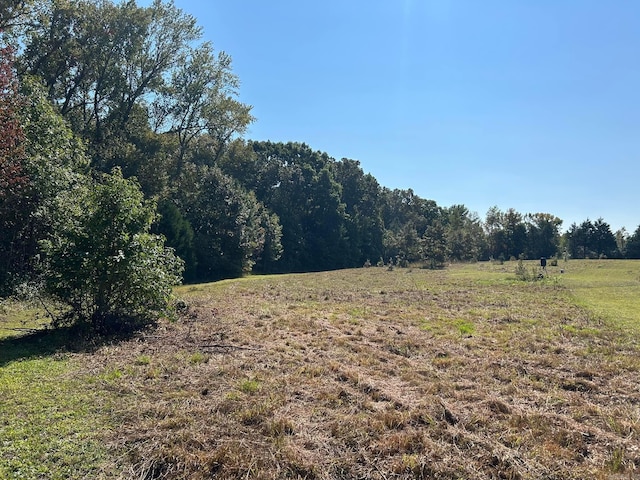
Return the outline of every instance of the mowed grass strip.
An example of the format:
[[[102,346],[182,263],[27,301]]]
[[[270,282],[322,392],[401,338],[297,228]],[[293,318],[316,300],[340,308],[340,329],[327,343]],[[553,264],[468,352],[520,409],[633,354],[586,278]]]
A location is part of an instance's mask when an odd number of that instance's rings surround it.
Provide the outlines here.
[[[0,479],[73,479],[100,478],[105,472],[101,467],[108,457],[108,452],[103,442],[108,417],[100,411],[105,404],[105,398],[97,399],[85,376],[78,376],[78,358],[65,353],[65,344],[74,342],[61,332],[52,334],[42,333],[29,334],[30,329],[41,329],[44,321],[36,315],[37,310],[14,304],[5,304],[0,315]]]
[[[640,333],[640,260],[588,260],[586,261],[570,261],[566,263],[566,270],[565,283],[572,293],[576,301],[607,321],[614,328],[622,328],[628,331],[629,335],[637,339]]]
[[[15,362],[0,368],[0,393],[2,400],[0,407],[0,478],[7,479],[63,479],[88,478],[97,471],[106,454],[94,432],[101,427],[99,415],[93,410],[94,398],[85,392],[85,385],[67,378],[72,368],[68,361],[46,358]]]

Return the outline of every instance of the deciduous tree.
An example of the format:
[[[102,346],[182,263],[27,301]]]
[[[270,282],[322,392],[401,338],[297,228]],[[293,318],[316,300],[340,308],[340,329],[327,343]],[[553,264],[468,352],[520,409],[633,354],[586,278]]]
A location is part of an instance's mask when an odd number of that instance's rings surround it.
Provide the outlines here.
[[[256,263],[274,261],[278,258],[280,250],[280,232],[277,218],[260,203],[252,192],[247,192],[234,180],[215,167],[189,165],[183,173],[177,198],[177,205],[193,229],[194,235],[193,240],[197,265],[195,278],[202,282],[237,276],[250,272]]]
[[[34,4],[34,0],[3,0],[0,4],[0,34],[3,32],[7,32],[12,33],[14,29],[21,27],[27,22]]]
[[[25,158],[24,143],[24,132],[18,114],[23,100],[18,93],[18,86],[13,67],[13,52],[11,48],[5,46],[0,48],[0,293],[7,293],[13,283],[12,276],[24,270],[24,256],[21,251],[21,231],[26,212],[25,198],[29,185],[29,178],[24,170],[23,163]]]
[[[384,233],[384,223],[382,217],[382,189],[376,179],[370,174],[365,174],[362,169],[358,160],[344,159],[333,164],[334,178],[341,186],[341,200],[345,207],[346,221],[347,265],[352,266],[361,266],[367,261],[375,263],[384,253],[383,239]]]

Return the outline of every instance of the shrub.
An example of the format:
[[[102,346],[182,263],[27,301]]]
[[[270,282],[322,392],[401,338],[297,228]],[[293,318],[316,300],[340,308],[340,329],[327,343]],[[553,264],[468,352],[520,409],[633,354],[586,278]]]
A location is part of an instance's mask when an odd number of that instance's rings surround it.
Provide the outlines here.
[[[518,280],[527,281],[535,281],[539,279],[543,274],[537,272],[535,268],[528,269],[524,264],[523,259],[519,259],[517,264],[515,268],[515,275]]]
[[[70,206],[69,219],[59,234],[44,244],[46,256],[44,276],[47,292],[70,307],[69,312],[55,323],[89,323],[96,331],[106,332],[135,327],[152,322],[160,316],[171,315],[172,286],[181,281],[182,262],[172,251],[164,246],[164,237],[149,233],[155,214],[155,205],[145,200],[140,188],[134,181],[123,178],[120,170],[114,170],[113,175],[104,175],[101,182],[92,188],[76,192],[77,202]]]

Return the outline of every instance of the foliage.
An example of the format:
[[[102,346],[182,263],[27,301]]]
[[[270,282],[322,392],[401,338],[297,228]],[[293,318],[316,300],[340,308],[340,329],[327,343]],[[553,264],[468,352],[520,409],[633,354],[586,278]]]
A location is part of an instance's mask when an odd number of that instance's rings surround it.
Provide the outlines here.
[[[0,9],[0,36],[5,35],[14,36],[18,34],[17,30],[21,29],[27,21],[36,2],[33,0],[3,0]]]
[[[610,226],[601,217],[594,222],[587,219],[579,225],[572,224],[566,234],[568,251],[573,258],[603,258],[615,257],[619,255],[615,236],[611,231]]]
[[[447,244],[445,236],[445,229],[440,221],[435,221],[426,231],[421,240],[422,254],[428,268],[434,269],[444,267],[447,256]]]
[[[414,193],[412,189],[405,190],[397,189],[391,190],[384,188],[382,192],[383,200],[382,212],[385,227],[384,244],[384,258],[393,258],[400,257],[411,263],[421,261],[425,258],[424,245],[425,235],[429,236],[426,232],[432,224],[441,217],[441,210],[434,201],[423,199]]]
[[[629,238],[626,244],[625,253],[626,258],[640,259],[640,225]]]
[[[44,8],[26,37],[25,52],[20,61],[23,72],[42,77],[52,102],[58,106],[61,114],[71,122],[75,131],[88,141],[94,164],[106,171],[119,162],[119,158],[134,146],[141,127],[152,127],[153,131],[169,133],[177,137],[179,148],[175,160],[179,169],[193,139],[206,131],[218,141],[220,150],[235,133],[241,133],[252,120],[249,107],[236,100],[238,79],[230,70],[231,58],[223,52],[215,55],[211,43],[201,41],[202,33],[194,18],[176,7],[173,2],[155,0],[147,7],[140,7],[134,2],[88,1],[71,2],[53,0]]]
[[[472,213],[463,205],[455,205],[443,210],[443,217],[446,241],[446,246],[449,259],[461,261],[474,261],[480,259],[485,249],[484,236],[482,229],[482,224],[477,215]]]
[[[168,199],[162,199],[158,205],[158,217],[153,227],[154,232],[163,235],[166,239],[167,246],[173,248],[177,256],[185,262],[185,268],[184,277],[187,281],[196,279],[197,257],[194,242],[194,232],[190,222],[184,216],[180,210],[172,200]]]
[[[384,223],[382,217],[382,190],[376,179],[370,174],[364,174],[359,161],[344,158],[338,162],[330,163],[335,181],[341,186],[341,202],[344,206],[346,215],[345,234],[348,240],[345,253],[354,263],[348,262],[352,267],[356,261],[358,265],[379,258],[383,253]]]
[[[559,230],[562,224],[562,220],[550,214],[544,213],[529,214],[525,216],[527,233],[527,246],[526,253],[528,258],[552,257],[557,253],[559,244],[560,234]]]
[[[242,145],[235,145],[221,162],[221,168],[248,189],[254,192],[258,200],[278,216],[282,229],[282,257],[275,267],[276,271],[325,270],[360,265],[360,251],[355,235],[352,243],[346,232],[357,230],[356,224],[348,214],[342,198],[343,192],[342,186],[336,179],[334,160],[324,153],[314,151],[305,144],[295,143],[250,142],[244,149]]]
[[[489,256],[496,258],[517,258],[524,254],[526,250],[526,228],[522,214],[511,208],[504,212],[493,206],[487,213],[486,217],[485,226],[487,234],[487,241],[489,249]]]
[[[161,94],[151,107],[152,119],[156,129],[163,127],[176,136],[179,144],[178,161],[178,171],[180,172],[188,156],[194,154],[194,149],[190,149],[191,144],[197,141],[207,131],[211,158],[210,165],[218,159],[233,136],[244,132],[253,119],[250,113],[251,107],[241,103],[235,99],[239,82],[237,78],[231,71],[231,57],[222,51],[215,57],[211,44],[205,43],[198,47],[190,49],[185,53],[185,58],[172,73],[171,82],[159,90]]]
[[[531,266],[527,266],[522,259],[519,259],[517,264],[515,268],[515,275],[518,280],[525,281],[529,282],[536,281],[542,278],[542,273],[538,271],[535,267]]]
[[[85,186],[73,210],[69,211],[69,220],[55,237],[44,242],[46,290],[56,298],[70,306],[71,310],[66,320],[90,323],[97,331],[109,331],[155,321],[157,317],[171,315],[172,286],[179,283],[183,263],[165,246],[163,237],[148,233],[155,216],[155,206],[144,199],[138,185],[124,178],[118,169],[110,175],[103,175],[98,184]]]
[[[12,49],[8,47],[1,47],[0,52],[0,293],[5,293],[11,282],[10,275],[23,270],[23,263],[16,258],[20,254],[16,252],[20,228],[23,218],[21,211],[29,181],[22,164],[24,160],[24,132],[18,117],[18,113],[22,103],[22,99],[18,93],[18,87],[12,63],[13,53]]]
[[[67,204],[63,192],[72,190],[86,164],[83,147],[62,119],[46,99],[37,79],[22,77],[20,86],[14,85],[4,90],[7,95],[12,95],[15,101],[12,106],[14,143],[12,152],[0,155],[4,158],[0,175],[3,179],[0,194],[0,268],[3,293],[8,293],[18,284],[33,275],[34,261],[40,253],[38,242],[48,237],[66,217]],[[5,140],[9,131],[7,121],[2,121]],[[5,119],[9,118],[9,110],[5,109]],[[2,143],[9,149],[9,142]]]
[[[277,260],[281,251],[278,219],[257,201],[254,194],[243,189],[233,180],[216,167],[191,166],[183,172],[177,201],[193,231],[193,244],[195,248],[195,272],[194,277],[201,281],[208,281],[240,275],[252,271],[253,265]]]

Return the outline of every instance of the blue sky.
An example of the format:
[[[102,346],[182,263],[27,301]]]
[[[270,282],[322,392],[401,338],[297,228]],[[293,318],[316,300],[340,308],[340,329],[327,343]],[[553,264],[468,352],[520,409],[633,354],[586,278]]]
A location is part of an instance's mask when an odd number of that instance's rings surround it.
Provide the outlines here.
[[[631,233],[640,225],[640,4],[632,0],[327,0],[318,3],[298,0],[175,0],[176,6],[197,18],[207,40],[233,57],[233,69],[241,81],[240,100],[251,105],[257,120],[250,128],[246,139],[303,142],[337,159],[354,158],[386,188],[412,188],[419,196],[434,200],[441,206],[464,204],[483,218],[491,206],[527,213],[553,213],[565,221],[563,227],[601,216],[615,230],[624,226]]]

